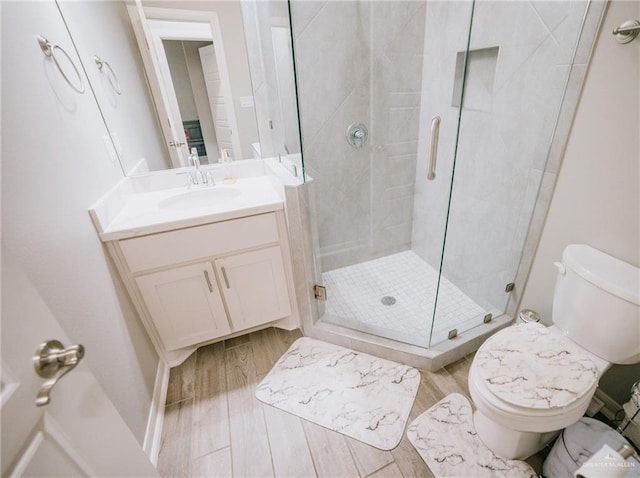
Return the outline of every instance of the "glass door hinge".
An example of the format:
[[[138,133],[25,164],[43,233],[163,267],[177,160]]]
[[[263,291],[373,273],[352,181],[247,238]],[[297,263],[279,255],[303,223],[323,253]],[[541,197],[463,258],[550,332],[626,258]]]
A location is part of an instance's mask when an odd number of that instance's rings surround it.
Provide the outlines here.
[[[315,299],[319,300],[326,301],[327,299],[326,287],[319,285],[314,285],[313,292],[314,290],[314,295]]]

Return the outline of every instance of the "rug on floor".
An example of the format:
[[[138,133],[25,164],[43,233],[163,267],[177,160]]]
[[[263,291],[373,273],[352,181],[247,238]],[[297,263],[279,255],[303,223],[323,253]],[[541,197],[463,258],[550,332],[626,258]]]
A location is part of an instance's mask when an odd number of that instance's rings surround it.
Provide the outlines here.
[[[485,477],[519,477],[534,478],[538,476],[530,465],[523,461],[503,459],[497,456],[482,443],[475,430],[470,402],[462,395],[454,393],[444,398],[422,414],[410,424],[407,433],[409,440],[436,477],[457,477],[462,476]]]
[[[304,337],[294,342],[257,387],[256,396],[260,401],[383,450],[389,450],[399,445],[420,381],[420,375],[417,369],[331,344]]]

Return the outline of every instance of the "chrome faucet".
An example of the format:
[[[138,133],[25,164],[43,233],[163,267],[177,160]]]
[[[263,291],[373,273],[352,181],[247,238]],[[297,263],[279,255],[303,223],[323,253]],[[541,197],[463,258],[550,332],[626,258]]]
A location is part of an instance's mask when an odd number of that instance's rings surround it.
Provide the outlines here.
[[[193,186],[205,186],[209,185],[214,186],[214,181],[209,171],[204,174],[201,170],[201,166],[196,147],[192,147],[188,159],[190,164],[195,168],[195,173],[188,176],[188,187],[190,188]]]

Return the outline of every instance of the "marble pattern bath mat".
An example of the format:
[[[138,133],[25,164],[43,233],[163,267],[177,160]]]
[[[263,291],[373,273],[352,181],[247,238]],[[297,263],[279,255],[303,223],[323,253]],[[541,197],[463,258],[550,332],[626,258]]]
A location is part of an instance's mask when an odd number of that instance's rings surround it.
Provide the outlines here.
[[[471,405],[464,396],[455,393],[447,396],[422,414],[410,424],[407,433],[409,440],[436,477],[458,477],[462,476],[477,477],[534,478],[538,476],[530,465],[522,461],[504,459],[497,456],[481,442],[475,431]]]
[[[383,450],[389,450],[397,446],[402,437],[408,416],[415,399],[421,376],[417,369],[309,338],[304,337],[296,340],[257,387],[256,396],[260,401]]]

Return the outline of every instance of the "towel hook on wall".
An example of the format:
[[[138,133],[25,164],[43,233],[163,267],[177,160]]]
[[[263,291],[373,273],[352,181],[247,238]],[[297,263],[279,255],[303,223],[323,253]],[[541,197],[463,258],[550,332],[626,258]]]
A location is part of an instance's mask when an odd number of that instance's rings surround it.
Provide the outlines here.
[[[618,42],[622,44],[628,43],[632,41],[637,37],[640,32],[640,21],[636,20],[630,20],[625,22],[620,26],[614,29],[612,33],[615,37]]]
[[[96,55],[94,55],[94,60],[97,66],[97,68],[107,76],[109,84],[116,94],[121,95],[122,91],[120,84],[116,75],[113,69],[109,63]]]

